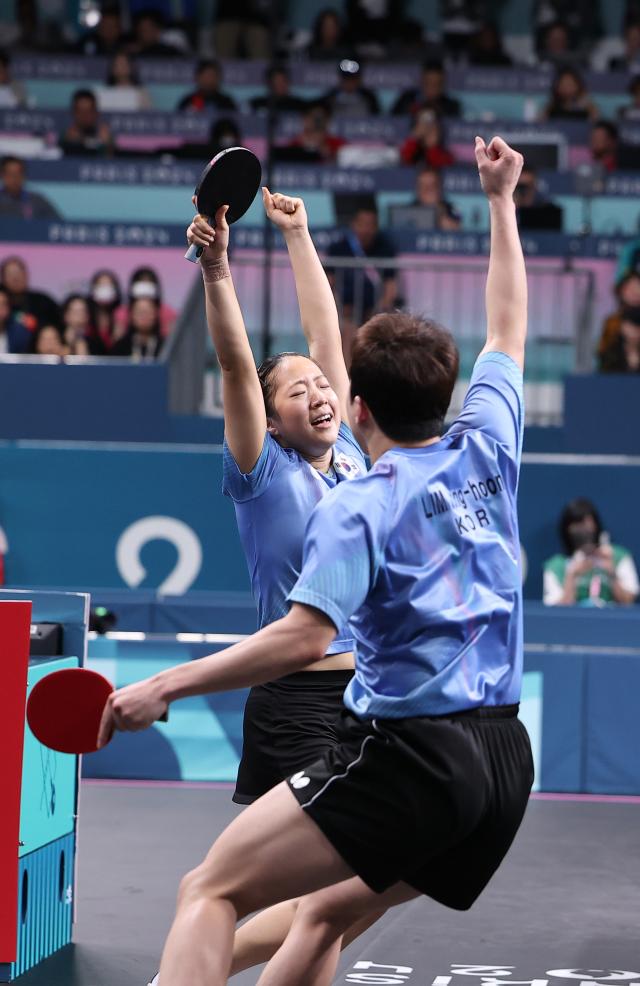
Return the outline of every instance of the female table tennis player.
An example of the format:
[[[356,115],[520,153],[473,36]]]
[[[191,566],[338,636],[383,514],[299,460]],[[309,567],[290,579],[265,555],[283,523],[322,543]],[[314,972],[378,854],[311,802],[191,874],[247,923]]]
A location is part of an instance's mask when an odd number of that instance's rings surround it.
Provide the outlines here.
[[[224,206],[215,217],[215,231],[202,217],[196,216],[187,233],[189,242],[205,247],[200,259],[206,296],[207,319],[215,351],[222,370],[225,428],[223,490],[234,502],[241,541],[249,569],[260,628],[282,617],[288,610],[287,598],[300,573],[305,526],[314,507],[333,486],[366,473],[365,459],[346,422],[349,381],[343,357],[340,330],[334,297],[310,236],[303,200],[270,193],[265,187],[262,198],[268,216],[284,235],[295,279],[303,328],[310,354],[283,353],[269,358],[256,369],[227,260],[229,233]],[[249,805],[272,787],[331,748],[336,742],[335,724],[342,707],[342,696],[354,670],[350,630],[344,627],[330,645],[325,659],[302,671],[251,689],[245,709],[243,729],[243,751],[233,801]],[[291,922],[292,910],[286,903],[258,917],[239,930],[234,957],[234,972],[268,958],[280,944]]]

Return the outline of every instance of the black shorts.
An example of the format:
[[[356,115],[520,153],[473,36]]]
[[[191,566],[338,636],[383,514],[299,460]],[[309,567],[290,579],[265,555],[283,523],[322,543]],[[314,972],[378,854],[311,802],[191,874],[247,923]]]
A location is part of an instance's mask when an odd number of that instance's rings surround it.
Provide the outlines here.
[[[292,793],[354,872],[373,890],[380,893],[401,880],[445,905],[462,911],[472,905],[502,861],[522,820],[533,781],[533,763],[528,735],[513,706],[484,708],[444,717],[360,720],[345,710],[339,724],[339,745],[287,780]]]
[[[233,801],[240,804],[250,804],[290,775],[335,747],[337,743],[336,724],[344,708],[343,695],[346,687],[353,675],[353,671],[327,671],[298,672],[251,689],[245,706],[243,726],[243,749]]]

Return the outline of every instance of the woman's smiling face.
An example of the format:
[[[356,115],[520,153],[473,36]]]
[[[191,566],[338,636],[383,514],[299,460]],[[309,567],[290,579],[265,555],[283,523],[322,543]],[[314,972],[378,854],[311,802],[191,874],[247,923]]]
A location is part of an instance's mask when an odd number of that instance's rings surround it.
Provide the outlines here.
[[[314,457],[322,455],[336,443],[341,420],[338,398],[320,367],[310,359],[303,356],[292,355],[284,358],[276,368],[272,402],[273,416],[268,418],[269,430],[284,447],[294,448],[305,456]]]

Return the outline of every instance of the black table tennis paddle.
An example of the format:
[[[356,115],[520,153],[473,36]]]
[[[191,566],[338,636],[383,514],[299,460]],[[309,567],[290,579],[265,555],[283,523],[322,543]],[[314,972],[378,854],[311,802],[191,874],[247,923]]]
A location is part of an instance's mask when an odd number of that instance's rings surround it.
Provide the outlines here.
[[[226,216],[227,223],[234,223],[244,215],[251,205],[260,186],[261,178],[261,167],[258,158],[248,149],[241,147],[233,147],[222,151],[213,158],[203,171],[195,189],[196,206],[199,213],[211,222],[218,209],[225,204],[229,206]],[[185,259],[197,264],[204,247],[192,244],[185,254]]]

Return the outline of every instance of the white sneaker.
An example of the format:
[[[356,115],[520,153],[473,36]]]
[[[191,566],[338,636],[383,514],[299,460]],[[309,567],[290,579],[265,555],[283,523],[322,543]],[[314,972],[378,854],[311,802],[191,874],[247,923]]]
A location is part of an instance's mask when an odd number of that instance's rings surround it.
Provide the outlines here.
[[[148,985],[149,986],[159,986],[159,974],[160,973],[156,974],[152,980]]]

